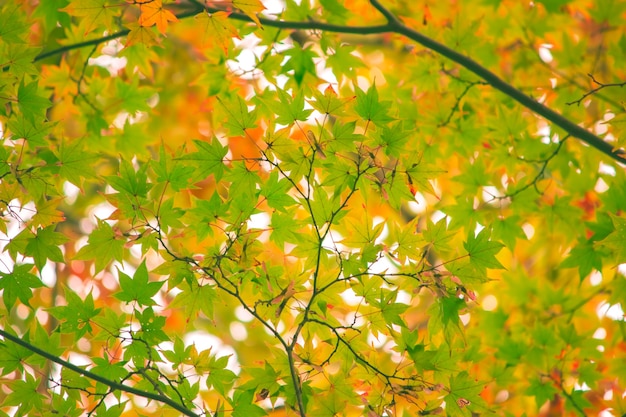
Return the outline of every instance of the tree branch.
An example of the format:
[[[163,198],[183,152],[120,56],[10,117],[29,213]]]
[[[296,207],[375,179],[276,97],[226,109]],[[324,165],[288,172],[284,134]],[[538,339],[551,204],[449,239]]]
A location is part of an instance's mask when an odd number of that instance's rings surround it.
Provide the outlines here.
[[[504,81],[495,74],[472,59],[406,26],[395,19],[388,19],[388,25],[391,31],[403,35],[429,49],[455,62],[480,77],[496,89],[502,92],[535,113],[545,118],[563,129],[568,133],[595,148],[619,162],[626,164],[626,152],[622,150],[614,150],[612,145],[606,142],[599,137],[582,127],[574,123],[565,117],[523,93],[523,92]],[[392,14],[376,0],[370,0],[373,6],[386,17]]]
[[[200,416],[178,403],[167,397],[157,394],[152,393],[122,384],[116,382],[103,377],[81,368],[50,353],[41,349],[0,328],[0,336],[33,352],[45,358],[77,373],[88,378],[101,383],[113,389],[125,392],[166,404],[185,415],[191,417],[200,417]]]
[[[287,29],[317,30],[330,32],[366,35],[371,34],[395,33],[406,37],[460,65],[486,81],[489,85],[515,100],[523,106],[553,123],[572,135],[618,162],[626,164],[626,152],[622,149],[614,149],[612,145],[591,132],[537,101],[503,80],[495,74],[472,59],[410,28],[403,23],[377,0],[370,0],[371,4],[388,20],[387,24],[372,26],[342,26],[313,21],[302,22],[277,20],[259,17],[261,24],[266,26]],[[34,61],[38,61],[45,58],[75,49],[94,45],[125,36],[130,31],[124,30],[107,36],[67,46],[43,53],[37,56]],[[207,11],[211,13],[225,10],[212,7],[194,7],[193,9],[176,15],[179,20],[194,16],[203,11]],[[244,14],[234,12],[229,15],[231,19],[248,22],[252,22],[250,18]]]

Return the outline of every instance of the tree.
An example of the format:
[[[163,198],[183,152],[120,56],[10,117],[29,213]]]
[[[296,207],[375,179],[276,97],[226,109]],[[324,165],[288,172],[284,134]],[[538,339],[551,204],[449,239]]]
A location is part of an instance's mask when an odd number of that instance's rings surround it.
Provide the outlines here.
[[[202,2],[195,0],[84,0],[30,1],[10,0],[0,5],[0,125],[3,138],[0,159],[1,258],[0,371],[5,382],[0,394],[0,415],[176,416],[491,415],[624,415],[624,402],[626,195],[624,138],[626,67],[626,1],[455,2],[354,0],[286,1],[278,6],[256,0]]]

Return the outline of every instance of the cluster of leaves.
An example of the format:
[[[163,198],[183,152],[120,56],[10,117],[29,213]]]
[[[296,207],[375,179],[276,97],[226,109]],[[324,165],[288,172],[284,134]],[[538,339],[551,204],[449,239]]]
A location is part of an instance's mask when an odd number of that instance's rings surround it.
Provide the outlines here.
[[[0,395],[0,415],[123,415],[302,416],[501,415],[596,414],[609,408],[616,415],[626,414],[623,352],[626,329],[622,308],[626,296],[626,187],[623,150],[626,2],[542,1],[529,4],[485,1],[470,5],[426,2],[390,2],[389,9],[375,0],[285,2],[284,10],[272,16],[259,0],[235,0],[231,2],[70,0],[31,2],[12,0],[0,6],[0,134],[0,231],[3,239],[0,272],[0,373],[7,382]]]

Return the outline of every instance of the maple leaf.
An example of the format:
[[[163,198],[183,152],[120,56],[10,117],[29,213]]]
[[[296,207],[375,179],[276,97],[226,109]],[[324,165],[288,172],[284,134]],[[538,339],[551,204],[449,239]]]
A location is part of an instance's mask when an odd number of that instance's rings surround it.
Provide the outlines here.
[[[0,272],[0,287],[3,291],[3,299],[5,306],[9,309],[13,307],[17,299],[26,305],[30,306],[30,302],[32,295],[32,289],[44,286],[43,282],[36,276],[30,273],[33,267],[33,264],[23,264],[21,265],[14,265],[12,272],[8,273]]]
[[[240,39],[239,32],[230,22],[228,18],[229,14],[228,12],[221,12],[209,13],[205,11],[195,16],[195,18],[204,28],[203,40],[202,45],[207,46],[210,44],[216,44],[221,47],[225,54],[227,54],[233,37],[234,38]]]
[[[115,294],[116,299],[130,303],[135,300],[139,305],[146,306],[156,305],[156,302],[152,299],[163,285],[166,281],[154,282],[149,282],[149,277],[146,265],[144,260],[139,266],[132,278],[122,272],[118,269],[120,287],[121,291]]]
[[[217,180],[221,179],[224,172],[225,167],[223,159],[228,152],[228,148],[222,146],[215,137],[210,143],[202,142],[204,141],[194,140],[198,151],[178,158],[175,160],[187,160],[194,161],[198,169],[196,175],[196,177],[201,179],[213,174]]]
[[[37,204],[37,213],[33,216],[32,221],[32,225],[46,227],[55,223],[61,222],[65,220],[64,214],[56,208],[63,202],[63,197],[46,201],[42,201]]]
[[[626,218],[617,216],[609,212],[614,228],[614,230],[602,240],[598,241],[597,244],[600,245],[605,246],[614,250],[616,259],[615,258],[616,264],[621,264],[626,262]]]
[[[64,258],[59,245],[61,245],[69,240],[66,236],[55,231],[53,225],[39,230],[38,230],[36,235],[30,239],[29,239],[24,251],[25,254],[32,257],[38,270],[41,271],[48,259],[55,262],[63,262]]]
[[[17,99],[19,108],[23,115],[29,120],[34,122],[38,118],[44,118],[45,110],[50,107],[51,103],[47,98],[39,95],[37,82],[32,82],[26,85],[23,79],[18,90]]]
[[[125,46],[128,47],[137,44],[142,44],[146,46],[153,46],[159,43],[157,38],[153,30],[147,25],[142,25],[135,23],[127,24],[127,28],[131,30],[130,31],[127,36]]]
[[[124,241],[120,239],[108,223],[102,219],[97,219],[97,228],[90,234],[87,245],[80,248],[74,259],[81,260],[95,260],[95,272],[97,273],[103,269],[112,260],[122,261],[124,253]]]
[[[8,127],[12,134],[11,138],[12,140],[23,139],[33,146],[45,146],[49,144],[46,140],[47,135],[56,123],[49,123],[38,120],[32,120],[28,118],[23,114],[17,114],[9,119]]]
[[[62,140],[57,153],[58,161],[56,164],[59,168],[59,174],[78,187],[82,186],[83,178],[92,178],[94,175],[91,166],[97,156],[85,150],[85,139],[76,140],[68,145],[68,140]]]
[[[226,120],[225,124],[229,129],[230,133],[234,136],[244,136],[247,129],[256,127],[256,111],[254,110],[250,111],[245,101],[238,95],[233,99],[223,100],[217,96],[218,101],[230,117]]]
[[[484,271],[488,268],[497,269],[504,269],[503,265],[499,262],[495,256],[501,249],[505,245],[490,240],[490,231],[485,228],[476,235],[471,231],[469,232],[467,241],[463,245],[467,251],[470,258],[470,263],[480,271]]]
[[[161,34],[165,34],[169,22],[174,22],[178,21],[177,17],[171,12],[163,7],[162,0],[140,0],[139,2],[141,14],[138,22],[140,26],[151,26],[156,25]]]
[[[370,121],[377,125],[383,125],[394,119],[386,115],[390,106],[390,102],[384,101],[379,101],[377,88],[375,83],[365,92],[358,87],[356,91],[356,101],[355,110],[359,116],[360,116],[365,120]]]
[[[8,66],[12,75],[18,79],[23,78],[25,74],[33,75],[37,75],[37,70],[33,64],[33,60],[41,50],[40,48],[34,48],[21,44],[5,44],[0,46],[0,54],[1,60],[0,65]]]
[[[73,16],[85,17],[84,22],[85,34],[93,31],[100,26],[104,26],[110,28],[115,17],[119,14],[120,6],[119,4],[113,5],[107,4],[108,0],[74,0],[69,5],[64,8],[60,9],[60,11],[64,11]]]
[[[232,2],[233,6],[241,10],[251,19],[257,24],[257,27],[261,28],[262,26],[257,14],[265,10],[265,7],[260,0],[233,0]]]

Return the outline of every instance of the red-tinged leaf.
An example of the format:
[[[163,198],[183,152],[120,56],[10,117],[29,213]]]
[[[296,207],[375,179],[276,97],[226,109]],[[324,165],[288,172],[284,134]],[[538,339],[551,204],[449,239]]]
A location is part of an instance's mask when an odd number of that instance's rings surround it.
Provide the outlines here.
[[[244,12],[246,15],[256,23],[258,27],[262,27],[261,23],[256,15],[266,9],[260,0],[233,0],[232,2],[233,6]]]
[[[233,38],[240,39],[238,31],[230,22],[228,18],[229,13],[225,12],[220,12],[212,13],[204,12],[195,16],[195,18],[204,29],[202,46],[210,46],[211,44],[215,44],[219,45],[226,55]]]
[[[171,12],[163,7],[162,0],[140,0],[139,2],[141,14],[138,22],[140,26],[144,26],[149,27],[155,25],[161,34],[165,34],[166,31],[169,24],[168,22],[173,22],[178,21],[177,17]]]

